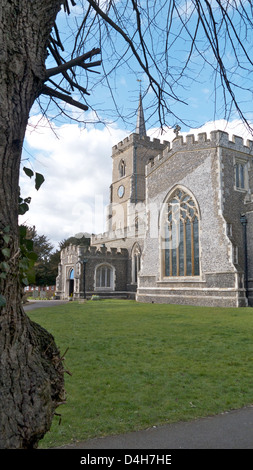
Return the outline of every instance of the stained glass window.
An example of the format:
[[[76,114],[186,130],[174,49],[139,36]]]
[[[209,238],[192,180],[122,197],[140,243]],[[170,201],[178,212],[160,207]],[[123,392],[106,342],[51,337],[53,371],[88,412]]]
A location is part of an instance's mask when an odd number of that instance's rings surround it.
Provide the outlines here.
[[[197,207],[192,197],[181,189],[177,189],[166,205],[166,212],[164,220],[163,245],[164,276],[196,276],[200,274],[199,259],[199,216]]]

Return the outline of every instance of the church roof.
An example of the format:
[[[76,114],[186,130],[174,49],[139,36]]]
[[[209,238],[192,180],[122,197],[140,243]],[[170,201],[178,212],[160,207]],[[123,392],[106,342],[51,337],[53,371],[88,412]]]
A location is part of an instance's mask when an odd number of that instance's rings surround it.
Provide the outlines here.
[[[141,137],[146,136],[146,131],[144,115],[142,103],[142,100],[141,93],[140,93],[138,109],[137,115],[136,132],[136,133],[140,135]]]

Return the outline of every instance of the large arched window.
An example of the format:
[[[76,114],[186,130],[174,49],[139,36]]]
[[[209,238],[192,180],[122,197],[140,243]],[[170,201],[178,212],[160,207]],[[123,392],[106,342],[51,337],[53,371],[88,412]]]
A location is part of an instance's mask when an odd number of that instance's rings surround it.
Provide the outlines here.
[[[113,290],[114,288],[114,271],[113,267],[107,264],[103,264],[98,266],[97,266],[95,275],[96,283],[96,289],[108,289]]]
[[[167,277],[172,276],[196,276],[200,274],[199,259],[199,215],[197,206],[191,195],[180,188],[178,188],[171,196],[165,205],[165,209],[163,215],[163,232],[162,239],[163,261],[163,275]]]

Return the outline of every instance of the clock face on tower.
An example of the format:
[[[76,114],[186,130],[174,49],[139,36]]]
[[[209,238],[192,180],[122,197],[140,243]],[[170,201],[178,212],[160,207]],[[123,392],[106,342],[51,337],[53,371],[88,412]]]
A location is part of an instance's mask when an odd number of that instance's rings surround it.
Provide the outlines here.
[[[119,186],[118,191],[118,195],[121,199],[123,197],[125,190],[124,186],[122,184],[121,186]]]

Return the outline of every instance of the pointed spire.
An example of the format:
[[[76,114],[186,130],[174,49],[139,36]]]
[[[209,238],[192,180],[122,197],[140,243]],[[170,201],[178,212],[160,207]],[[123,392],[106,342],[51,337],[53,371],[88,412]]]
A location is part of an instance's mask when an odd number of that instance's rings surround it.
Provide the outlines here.
[[[138,111],[137,114],[136,133],[140,135],[140,137],[146,136],[146,131],[144,115],[142,103],[142,99],[141,94],[140,92]]]

